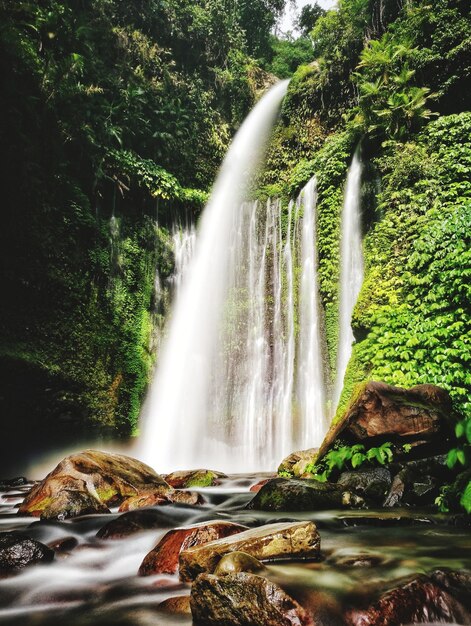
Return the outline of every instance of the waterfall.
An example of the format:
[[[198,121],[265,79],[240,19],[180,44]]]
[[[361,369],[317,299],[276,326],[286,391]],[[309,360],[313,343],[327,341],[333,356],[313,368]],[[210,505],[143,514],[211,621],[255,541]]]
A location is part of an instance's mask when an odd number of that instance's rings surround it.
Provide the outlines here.
[[[314,176],[301,191],[297,201],[297,210],[302,212],[301,252],[299,265],[302,269],[299,298],[299,348],[297,370],[297,394],[301,427],[298,448],[320,446],[328,425],[326,412],[324,384],[325,386],[322,352],[320,305],[318,293],[316,241],[316,224],[317,182]]]
[[[174,254],[175,266],[174,273],[171,278],[171,282],[177,293],[181,288],[184,276],[188,268],[194,253],[196,238],[195,226],[191,225],[184,228],[180,226],[173,228],[172,237],[172,245]]]
[[[334,391],[334,409],[338,404],[343,386],[344,377],[351,354],[354,338],[351,326],[351,317],[363,280],[363,262],[360,199],[360,190],[362,166],[358,147],[353,157],[347,176],[341,220],[341,232],[340,255],[341,262],[340,279],[339,337],[335,386]]]
[[[140,456],[160,471],[211,463],[224,467],[235,461],[241,467],[244,461],[232,447],[231,434],[237,429],[226,409],[228,398],[214,409],[214,402],[221,394],[214,382],[221,373],[217,368],[225,351],[239,348],[221,341],[225,325],[230,319],[229,271],[235,237],[234,222],[265,152],[267,140],[287,88],[288,81],[284,81],[271,89],[254,108],[237,134],[223,163],[209,202],[204,211],[200,223],[193,257],[185,275],[172,312],[166,340],[159,358],[159,364],[143,409]]]

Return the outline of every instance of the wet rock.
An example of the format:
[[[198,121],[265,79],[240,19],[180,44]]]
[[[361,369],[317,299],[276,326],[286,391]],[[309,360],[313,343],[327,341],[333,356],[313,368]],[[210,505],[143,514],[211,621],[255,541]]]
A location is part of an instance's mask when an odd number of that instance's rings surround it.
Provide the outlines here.
[[[430,476],[425,476],[411,482],[405,494],[404,500],[405,504],[420,505],[424,506],[433,504],[436,498],[439,494],[439,489],[436,480]]]
[[[50,563],[54,558],[54,551],[45,545],[35,540],[20,532],[4,532],[0,534],[0,575],[14,573],[28,566],[39,563]]]
[[[118,510],[123,513],[146,507],[165,505],[170,504],[171,501],[162,493],[148,493],[134,496],[126,499],[120,506]]]
[[[66,553],[72,550],[78,546],[78,541],[75,537],[69,536],[71,537],[65,537],[61,538],[49,543],[47,546],[57,553]]]
[[[207,487],[220,484],[222,478],[227,478],[226,474],[212,470],[202,469],[197,470],[179,471],[171,473],[165,477],[166,482],[174,488],[178,489],[194,487]]]
[[[256,624],[262,626],[313,626],[313,622],[304,609],[279,586],[260,576],[248,573],[238,573],[219,577],[208,574],[199,575],[192,587],[190,605],[194,623],[209,626],[252,626]]]
[[[436,570],[430,574],[430,578],[438,585],[460,601],[468,611],[471,611],[471,571],[467,570],[461,570],[455,571],[443,568],[443,569]]]
[[[224,555],[218,563],[214,571],[215,576],[222,576],[227,574],[231,574],[243,572],[257,573],[265,569],[265,567],[259,560],[244,552],[236,551]]]
[[[346,491],[354,492],[361,495],[370,500],[377,502],[382,502],[390,489],[392,481],[390,472],[385,468],[370,468],[366,469],[361,469],[354,471],[343,472],[340,476],[337,482]]]
[[[285,479],[279,478],[271,481],[261,488],[246,508],[268,511],[313,511],[327,509],[343,508],[347,506],[363,506],[364,500],[355,494],[351,493],[334,483],[322,483],[314,480],[296,479]]]
[[[346,617],[347,624],[354,626],[390,626],[394,624],[405,624],[439,622],[465,624],[471,623],[471,615],[461,603],[427,576],[418,576],[412,580],[393,589],[383,594],[377,602],[364,609],[352,609],[347,612]]]
[[[162,519],[162,514],[158,511],[151,509],[139,509],[124,514],[106,524],[98,531],[96,536],[101,539],[120,539],[136,533],[142,531],[159,528],[163,528],[165,520]]]
[[[385,557],[380,554],[367,551],[363,551],[359,552],[351,549],[346,549],[344,550],[338,550],[328,558],[326,562],[340,568],[371,567],[376,567],[384,564],[386,561]]]
[[[126,456],[107,453],[99,451],[89,450],[67,457],[40,483],[34,487],[20,506],[19,512],[44,518],[65,518],[92,512],[96,513],[109,512],[105,505],[117,505],[127,498],[144,492],[148,493],[150,489],[164,493],[171,489],[169,485],[149,467],[141,462]]]
[[[320,536],[314,523],[309,522],[269,524],[258,528],[247,530],[238,534],[188,549],[182,550],[179,561],[180,579],[184,581],[194,580],[200,573],[213,572],[222,556],[231,552],[244,552],[261,561],[267,561],[285,559],[318,558],[320,549]]]
[[[349,443],[359,442],[364,443],[368,438],[377,441],[399,440],[427,444],[434,440],[441,443],[451,432],[450,425],[453,419],[450,397],[446,391],[433,385],[419,385],[408,390],[378,382],[368,381],[357,388],[343,417],[330,428],[319,450],[318,459],[322,458],[337,440],[341,439]]]
[[[236,534],[246,530],[248,527],[230,522],[220,521],[213,521],[183,528],[174,529],[168,532],[158,543],[145,557],[139,569],[139,575],[143,576],[166,573],[173,574],[178,571],[180,553],[184,550]]]
[[[276,478],[276,476],[272,476],[272,477],[265,479],[262,480],[251,486],[249,490],[254,493],[258,493],[262,487],[275,478]]]
[[[25,485],[29,482],[27,478],[20,476],[22,477],[17,477],[9,479],[0,479],[0,489],[13,489],[16,487],[20,487]]]
[[[190,600],[190,596],[175,596],[167,599],[160,603],[158,606],[159,611],[179,615],[191,615]]]
[[[311,448],[306,450],[298,451],[292,453],[282,461],[278,468],[278,472],[287,472],[295,476],[300,477],[305,471],[307,465],[315,462],[319,449],[317,448]]]
[[[383,504],[384,507],[394,507],[398,506],[402,503],[402,499],[404,495],[406,488],[410,481],[410,473],[408,469],[404,468],[394,477],[391,486],[390,490]]]

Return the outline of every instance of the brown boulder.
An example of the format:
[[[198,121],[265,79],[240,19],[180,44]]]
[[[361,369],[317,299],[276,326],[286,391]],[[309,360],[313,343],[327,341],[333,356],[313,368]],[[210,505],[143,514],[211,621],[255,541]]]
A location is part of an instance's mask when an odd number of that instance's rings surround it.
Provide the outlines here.
[[[320,448],[311,448],[306,450],[298,451],[292,453],[282,461],[278,468],[278,472],[287,472],[293,476],[300,477],[304,474],[307,466],[315,462]]]
[[[165,477],[166,482],[176,489],[180,489],[192,487],[207,487],[220,484],[220,479],[227,478],[226,474],[212,470],[200,469],[195,470],[181,471],[173,472]]]
[[[183,550],[180,554],[180,579],[184,581],[194,580],[200,573],[213,572],[222,556],[231,552],[244,552],[261,561],[266,561],[290,558],[311,558],[318,557],[320,549],[320,537],[314,522],[288,522],[270,524],[243,532],[202,545]]]
[[[145,557],[139,569],[139,576],[145,576],[159,574],[173,574],[178,571],[179,557],[181,551],[247,530],[246,526],[224,521],[214,521],[212,522],[206,522],[185,528],[181,528],[170,530]]]
[[[162,516],[160,511],[153,509],[138,509],[123,514],[107,523],[98,531],[96,536],[101,539],[120,539],[139,532],[152,529],[160,529],[166,525],[166,521]]]
[[[174,596],[165,600],[158,605],[158,610],[167,613],[178,615],[191,615],[190,600],[190,596]]]
[[[407,389],[391,386],[381,382],[369,381],[358,386],[343,417],[330,428],[319,450],[317,460],[321,459],[339,438],[348,443],[363,442],[369,439],[376,441],[398,440],[419,444],[426,444],[449,433],[452,416],[451,399],[446,391],[433,385],[420,385]]]
[[[119,512],[126,512],[145,507],[164,505],[174,503],[178,503],[190,505],[200,505],[205,503],[205,499],[198,492],[184,491],[170,489],[164,493],[160,491],[143,493],[128,498],[120,505]]]
[[[467,624],[471,623],[471,615],[461,603],[427,576],[418,576],[412,580],[389,591],[382,595],[377,602],[364,609],[352,609],[347,612],[346,617],[347,624],[354,626],[390,626],[394,624],[406,624],[436,622]]]
[[[243,572],[249,572],[254,573],[259,572],[265,569],[265,566],[256,558],[244,552],[237,551],[235,552],[231,552],[223,556],[215,568],[214,573],[216,576],[220,576]]]
[[[65,518],[92,512],[109,512],[105,505],[119,505],[124,499],[151,490],[165,493],[172,488],[151,468],[138,460],[122,455],[112,454],[99,451],[88,450],[63,459],[45,479],[34,487],[19,507],[19,512],[43,518]]]
[[[313,621],[299,604],[277,585],[262,577],[248,573],[238,573],[219,577],[208,574],[200,574],[192,586],[190,605],[194,623],[210,626],[252,626],[256,625],[265,626],[313,626]]]

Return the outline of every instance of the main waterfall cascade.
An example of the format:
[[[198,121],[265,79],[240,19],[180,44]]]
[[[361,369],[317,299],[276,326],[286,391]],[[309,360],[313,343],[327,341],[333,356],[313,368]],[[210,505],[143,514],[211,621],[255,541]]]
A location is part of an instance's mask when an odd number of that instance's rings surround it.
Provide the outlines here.
[[[138,454],[151,465],[162,471],[211,463],[224,469],[243,468],[245,460],[234,447],[232,422],[221,407],[217,414],[212,413],[215,365],[220,360],[222,351],[231,349],[221,343],[223,320],[227,319],[227,300],[230,277],[230,252],[233,241],[234,217],[245,200],[254,175],[261,163],[266,150],[266,144],[287,88],[288,81],[283,81],[275,86],[265,95],[248,116],[234,139],[223,163],[211,196],[201,218],[194,254],[177,295],[156,373],[143,409],[141,447]]]
[[[285,82],[270,91],[253,110],[238,133],[225,160],[196,235],[194,228],[174,230],[173,237],[175,259],[174,288],[174,307],[156,374],[145,404],[140,456],[159,471],[210,465],[228,472],[241,471],[273,470],[284,456],[294,450],[319,446],[328,426],[327,420],[331,400],[326,391],[324,366],[322,317],[318,291],[316,235],[317,181],[313,176],[295,200],[284,206],[276,198],[263,203],[246,201],[253,176],[263,157],[265,144],[286,88]],[[356,154],[348,175],[342,230],[350,231],[352,197],[359,194],[359,160]],[[344,289],[350,289],[350,275],[342,268],[342,305],[348,314],[341,314],[349,329],[353,295],[345,304]],[[345,357],[352,345],[342,329],[340,337],[346,344],[341,353]],[[353,244],[342,237],[342,259]]]
[[[335,387],[334,388],[334,409],[338,404],[343,386],[344,377],[351,354],[354,338],[351,326],[352,313],[362,285],[364,275],[362,241],[360,194],[362,167],[359,147],[354,154],[347,176],[341,220],[340,258],[341,262],[340,281],[339,334]]]

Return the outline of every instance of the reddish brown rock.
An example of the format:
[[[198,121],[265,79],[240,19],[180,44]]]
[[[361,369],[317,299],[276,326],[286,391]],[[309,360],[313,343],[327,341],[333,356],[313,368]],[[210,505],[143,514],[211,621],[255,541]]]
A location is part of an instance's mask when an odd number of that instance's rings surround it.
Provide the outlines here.
[[[212,470],[202,469],[196,469],[198,470],[177,471],[170,474],[165,477],[166,482],[176,489],[180,489],[194,487],[207,487],[220,484],[222,478],[227,478],[227,476],[223,473]]]
[[[215,568],[214,573],[216,576],[220,576],[242,572],[256,573],[266,569],[264,565],[254,557],[244,552],[236,551],[224,555],[220,560]]]
[[[313,558],[318,557],[320,549],[320,536],[314,523],[309,522],[282,523],[270,524],[257,528],[247,530],[238,534],[200,545],[182,550],[179,558],[180,579],[184,581],[194,580],[201,573],[213,573],[222,556],[231,552],[243,552],[261,561],[266,561],[293,558]]]
[[[438,622],[464,624],[471,624],[471,613],[456,599],[427,576],[420,576],[382,595],[377,602],[364,609],[352,609],[347,612],[346,617],[347,624],[353,626],[390,626],[394,624],[408,624]]]
[[[158,491],[154,492],[145,493],[126,499],[119,508],[119,512],[126,512],[145,507],[165,505],[172,503],[180,503],[194,506],[204,504],[205,500],[203,496],[196,492],[175,490],[171,489],[164,494]]]
[[[258,493],[262,487],[275,478],[275,476],[272,476],[272,477],[262,480],[251,486],[250,489],[251,492]]]
[[[164,612],[172,614],[181,615],[191,615],[190,600],[190,596],[175,596],[169,598],[162,602],[158,606],[158,610]]]
[[[126,456],[90,450],[64,458],[45,479],[34,487],[20,506],[19,512],[43,518],[64,518],[92,512],[109,512],[107,505],[117,505],[127,498],[151,491],[165,493],[172,488],[152,469],[139,461]]]
[[[64,537],[47,544],[49,548],[53,550],[57,553],[66,553],[72,550],[78,546],[78,541],[75,537],[69,536],[71,537]]]
[[[256,625],[265,626],[314,626],[314,622],[303,608],[279,586],[260,576],[248,573],[238,573],[219,577],[209,574],[200,574],[192,586],[190,604],[194,623],[198,625],[213,626],[252,626]]]
[[[120,539],[144,530],[157,529],[168,526],[168,522],[162,516],[160,511],[153,509],[138,509],[138,510],[127,512],[112,520],[107,523],[98,531],[96,536],[101,539]]]
[[[419,385],[407,390],[380,382],[369,381],[358,386],[343,417],[330,428],[319,450],[317,458],[319,461],[339,438],[348,442],[364,442],[368,439],[379,440],[389,440],[400,439],[422,445],[449,433],[452,420],[451,399],[446,391],[433,385]]]
[[[247,530],[246,526],[224,521],[215,521],[211,522],[206,522],[185,528],[180,528],[169,531],[145,557],[139,569],[139,575],[143,576],[166,573],[173,574],[178,571],[179,563],[179,556],[181,551]]]

